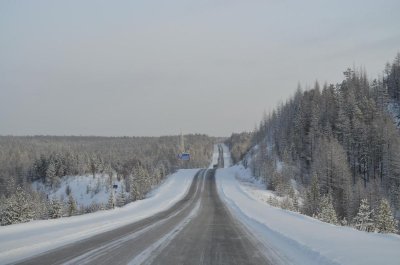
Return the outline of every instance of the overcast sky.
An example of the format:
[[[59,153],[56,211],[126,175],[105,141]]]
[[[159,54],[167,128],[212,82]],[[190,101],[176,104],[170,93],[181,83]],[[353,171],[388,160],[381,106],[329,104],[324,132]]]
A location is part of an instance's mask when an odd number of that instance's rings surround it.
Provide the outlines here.
[[[147,135],[152,136],[185,133],[205,133],[216,136],[226,136],[234,132],[252,130],[263,114],[291,96],[300,82],[303,87],[313,85],[315,81],[334,83],[341,81],[343,69],[353,65],[365,67],[370,78],[378,76],[382,71],[386,62],[391,61],[400,50],[400,1],[353,0],[349,1],[225,0],[74,1],[20,1],[2,0],[0,4],[0,134],[32,135],[41,134],[70,135]]]

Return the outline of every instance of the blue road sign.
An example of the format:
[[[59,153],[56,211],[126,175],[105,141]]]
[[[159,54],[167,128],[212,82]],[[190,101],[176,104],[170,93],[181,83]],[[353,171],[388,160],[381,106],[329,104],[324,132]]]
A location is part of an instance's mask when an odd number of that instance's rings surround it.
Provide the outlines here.
[[[189,161],[190,159],[190,154],[188,153],[182,153],[178,155],[178,157],[180,160]]]

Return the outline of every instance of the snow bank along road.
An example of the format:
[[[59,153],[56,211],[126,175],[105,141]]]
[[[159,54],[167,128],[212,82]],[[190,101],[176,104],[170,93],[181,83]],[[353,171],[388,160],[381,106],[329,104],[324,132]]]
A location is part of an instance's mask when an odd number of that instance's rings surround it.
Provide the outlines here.
[[[188,192],[195,174],[200,170],[197,169],[182,169],[166,178],[161,185],[148,194],[144,200],[136,201],[121,208],[66,218],[36,221],[8,226],[0,226],[0,264],[5,264],[13,262],[45,252],[77,241],[133,223],[168,209],[184,197]]]
[[[270,264],[259,247],[258,241],[240,224],[233,217],[218,196],[215,180],[215,169],[201,169],[195,175],[188,191],[184,198],[168,209],[141,220],[104,232],[95,235],[19,261],[14,264]],[[219,156],[223,155],[223,148],[218,148]],[[217,159],[217,163],[222,164],[221,159]]]
[[[366,233],[347,227],[340,227],[321,222],[312,218],[270,206],[253,194],[252,186],[245,185],[241,179],[250,173],[240,166],[231,166],[230,153],[225,145],[215,146],[212,162],[209,169],[181,170],[172,176],[146,199],[132,203],[120,209],[67,218],[0,227],[0,264],[12,263],[17,264],[187,264],[275,264],[334,265],[399,264],[400,256],[400,236]],[[33,249],[34,239],[38,243],[38,247]],[[257,193],[267,192],[263,187]],[[212,169],[218,163],[218,170]],[[48,244],[54,244],[52,249]]]

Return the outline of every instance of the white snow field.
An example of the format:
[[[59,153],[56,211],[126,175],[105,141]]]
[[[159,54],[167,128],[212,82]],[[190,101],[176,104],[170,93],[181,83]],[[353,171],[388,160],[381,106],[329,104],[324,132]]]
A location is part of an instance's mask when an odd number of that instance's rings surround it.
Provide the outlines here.
[[[240,166],[231,167],[217,170],[216,178],[218,191],[223,201],[227,204],[233,215],[237,217],[263,244],[267,252],[276,263],[309,265],[314,264],[358,264],[362,265],[375,264],[396,265],[400,264],[400,236],[393,234],[383,234],[362,232],[349,227],[343,227],[331,225],[301,214],[273,207],[266,203],[266,197],[271,196],[270,192],[265,190],[259,185],[248,185],[252,178],[249,171]],[[223,156],[229,158],[229,153]],[[226,166],[230,161],[225,161]],[[228,152],[225,146],[224,152]]]
[[[195,174],[199,169],[183,169],[167,177],[165,181],[157,188],[150,192],[144,200],[136,201],[119,208],[112,210],[102,211],[78,216],[49,220],[32,221],[32,222],[0,227],[0,264],[4,264],[22,259],[75,241],[92,236],[99,233],[111,230],[116,228],[145,218],[167,209],[184,197],[188,190]]]
[[[69,186],[72,195],[77,204],[78,208],[82,206],[88,206],[94,203],[98,203],[107,204],[109,198],[110,184],[109,185],[110,179],[107,174],[96,174],[94,178],[93,175],[71,176],[64,176],[61,180],[59,187],[55,189],[50,189],[45,186],[42,182],[38,181],[33,184],[34,189],[41,191],[48,195],[50,199],[54,198],[65,202],[68,201],[68,196],[66,193],[66,188]],[[115,178],[112,182],[113,185],[117,185],[117,187],[114,191],[116,196],[123,191],[123,180],[119,181]],[[130,194],[125,191],[125,195],[127,196]]]

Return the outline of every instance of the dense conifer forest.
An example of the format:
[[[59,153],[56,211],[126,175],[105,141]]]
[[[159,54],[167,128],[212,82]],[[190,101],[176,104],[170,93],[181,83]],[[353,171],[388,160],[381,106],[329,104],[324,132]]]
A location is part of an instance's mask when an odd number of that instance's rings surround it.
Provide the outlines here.
[[[233,161],[238,162],[241,158],[245,167],[249,166],[255,175],[266,183],[266,187],[283,195],[290,195],[291,199],[284,207],[293,209],[329,222],[353,225],[361,230],[375,230],[367,226],[372,222],[379,223],[378,219],[384,212],[391,216],[400,209],[400,138],[398,125],[400,98],[400,53],[392,63],[387,64],[381,77],[370,80],[364,70],[350,69],[345,70],[342,83],[320,85],[317,81],[312,89],[302,90],[299,86],[294,96],[264,117],[259,126],[253,133],[234,134],[228,141],[232,151]],[[292,179],[296,181],[300,195],[293,192]],[[298,203],[299,195],[302,201],[301,208]]]

